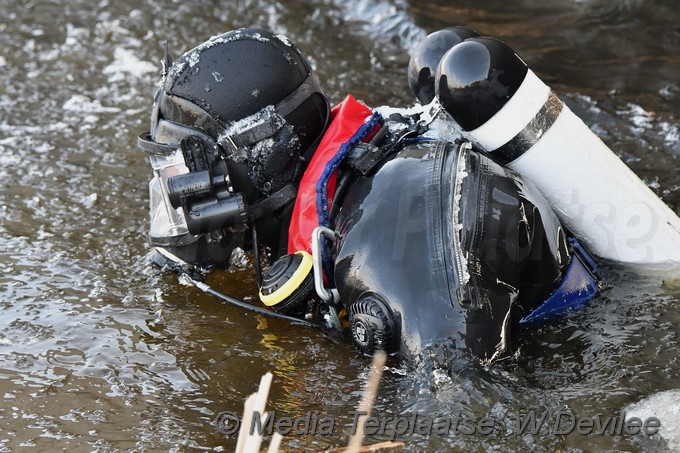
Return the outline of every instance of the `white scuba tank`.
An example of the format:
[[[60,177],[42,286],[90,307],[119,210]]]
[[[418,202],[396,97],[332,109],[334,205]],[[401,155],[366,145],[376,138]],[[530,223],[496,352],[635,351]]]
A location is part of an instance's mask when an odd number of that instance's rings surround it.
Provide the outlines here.
[[[526,65],[516,53],[501,41],[491,38],[470,38],[452,47],[442,58],[435,77],[435,90],[440,103],[464,131],[463,135],[495,159],[532,181],[543,193],[563,223],[595,254],[607,259],[628,263],[651,264],[680,264],[680,218],[654,194]]]

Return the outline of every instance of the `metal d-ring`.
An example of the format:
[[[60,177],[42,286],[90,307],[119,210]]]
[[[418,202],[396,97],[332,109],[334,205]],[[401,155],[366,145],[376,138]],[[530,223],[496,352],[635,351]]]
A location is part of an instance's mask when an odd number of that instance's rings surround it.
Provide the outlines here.
[[[326,227],[320,226],[313,229],[311,247],[312,245],[313,270],[315,289],[320,298],[330,305],[335,305],[336,299],[332,291],[325,287],[323,281],[323,265],[321,253],[321,243],[322,237],[326,237],[328,239],[335,239],[337,236],[334,231]]]

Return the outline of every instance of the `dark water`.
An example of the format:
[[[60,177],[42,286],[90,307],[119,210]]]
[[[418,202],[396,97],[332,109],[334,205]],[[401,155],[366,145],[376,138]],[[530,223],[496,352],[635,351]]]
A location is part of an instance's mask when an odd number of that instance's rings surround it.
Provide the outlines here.
[[[413,101],[406,84],[407,49],[426,33],[451,24],[465,24],[506,41],[677,213],[680,208],[680,128],[680,14],[673,0],[530,0],[518,1],[350,0],[127,1],[91,3],[80,0],[17,2],[1,0],[0,35],[0,395],[0,450],[145,451],[231,450],[236,444],[211,425],[218,411],[239,410],[266,370],[275,374],[269,407],[280,415],[299,416],[311,411],[337,419],[334,435],[292,435],[283,441],[286,449],[316,451],[345,444],[368,365],[349,345],[313,331],[247,315],[185,286],[145,264],[149,167],[135,147],[136,135],[147,127],[151,97],[157,82],[162,40],[177,54],[227,29],[256,24],[286,34],[310,55],[335,103],[350,92],[372,105],[409,106]],[[639,273],[609,264],[602,271],[612,288],[582,311],[523,336],[524,347],[515,359],[486,371],[474,366],[422,379],[391,368],[384,377],[376,408],[381,414],[494,416],[499,421],[493,434],[404,436],[410,451],[536,451],[661,450],[667,447],[664,440],[622,435],[556,435],[546,431],[520,434],[512,429],[511,418],[516,411],[571,411],[578,417],[615,415],[643,397],[679,387],[680,282],[652,272]],[[212,283],[232,293],[252,298],[254,283],[247,268],[214,275]],[[369,443],[389,436],[371,436]]]

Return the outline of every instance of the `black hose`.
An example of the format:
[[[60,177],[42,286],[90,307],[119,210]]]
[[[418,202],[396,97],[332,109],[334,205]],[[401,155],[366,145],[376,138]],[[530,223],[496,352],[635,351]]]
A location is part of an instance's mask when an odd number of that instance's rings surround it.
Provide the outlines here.
[[[335,193],[334,196],[329,213],[329,218],[333,221],[339,210],[346,192],[354,178],[354,173],[349,169],[343,172],[339,172],[339,176],[337,180]],[[382,125],[381,127],[371,139],[368,143],[377,146],[379,146],[386,136],[389,131],[388,127]]]
[[[320,329],[324,327],[316,323],[277,313],[249,304],[244,301],[234,298],[214,289],[205,283],[194,280],[187,273],[179,275],[180,281],[186,281],[202,291],[212,295],[223,301],[249,311],[276,319],[288,321],[292,324]]]
[[[254,222],[251,226],[252,235],[253,257],[254,262],[255,270],[256,281],[259,289],[262,285],[262,273],[259,252],[259,245],[258,241],[257,230]]]
[[[354,176],[352,170],[347,170],[341,174],[336,185],[336,189],[329,213],[329,217],[332,223],[337,214],[340,208],[342,201],[347,190]]]

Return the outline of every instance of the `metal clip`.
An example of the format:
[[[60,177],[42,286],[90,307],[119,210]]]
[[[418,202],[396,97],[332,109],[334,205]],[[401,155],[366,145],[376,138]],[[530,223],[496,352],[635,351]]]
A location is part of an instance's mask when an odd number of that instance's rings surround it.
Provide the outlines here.
[[[320,298],[330,305],[335,305],[339,300],[339,295],[336,290],[330,290],[324,286],[323,279],[323,265],[321,253],[321,242],[324,237],[331,240],[337,237],[336,232],[324,226],[319,226],[313,229],[311,246],[312,246],[313,269],[315,289]]]

